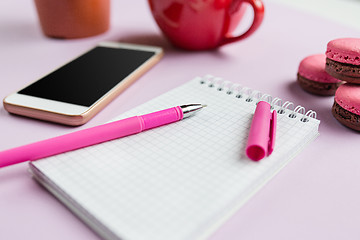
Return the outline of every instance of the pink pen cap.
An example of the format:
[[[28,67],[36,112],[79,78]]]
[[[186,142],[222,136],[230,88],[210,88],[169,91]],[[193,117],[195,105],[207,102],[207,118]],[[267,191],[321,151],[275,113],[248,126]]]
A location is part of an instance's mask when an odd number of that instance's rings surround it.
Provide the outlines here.
[[[260,101],[257,105],[252,122],[250,130],[247,144],[246,149],[246,153],[249,158],[255,161],[259,161],[266,156],[269,156],[272,152],[274,148],[275,142],[276,128],[276,124],[277,116],[276,111],[271,112],[271,108],[270,104],[264,101]]]

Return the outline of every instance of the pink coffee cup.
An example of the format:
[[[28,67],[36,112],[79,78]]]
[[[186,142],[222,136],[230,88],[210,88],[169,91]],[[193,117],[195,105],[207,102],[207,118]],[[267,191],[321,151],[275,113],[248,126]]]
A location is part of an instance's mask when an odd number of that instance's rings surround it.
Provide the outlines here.
[[[203,50],[212,49],[247,38],[260,26],[264,16],[264,6],[261,0],[148,0],[153,17],[160,28],[165,35],[175,46],[190,50]],[[251,6],[254,12],[254,17],[251,26],[243,33],[237,36],[232,35],[233,30],[238,26],[246,10],[247,5]]]

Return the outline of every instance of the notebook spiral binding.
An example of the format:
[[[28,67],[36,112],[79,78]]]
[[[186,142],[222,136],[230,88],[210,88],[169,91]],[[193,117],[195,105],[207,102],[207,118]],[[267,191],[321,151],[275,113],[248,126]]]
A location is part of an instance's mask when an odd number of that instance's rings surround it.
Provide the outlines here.
[[[250,88],[241,86],[240,84],[225,80],[219,77],[215,77],[211,75],[206,75],[200,79],[200,84],[204,84],[211,88],[216,88],[217,91],[223,91],[229,95],[233,95],[237,98],[244,98],[246,102],[252,102],[256,101],[256,105],[260,101],[265,101],[271,104],[271,108],[274,109],[276,105],[278,109],[277,112],[279,114],[285,114],[287,109],[291,112],[287,116],[294,119],[300,116],[300,121],[304,122],[308,122],[310,118],[316,119],[317,115],[316,111],[310,110],[306,111],[306,109],[300,105],[295,107],[294,103],[289,101],[282,102],[284,101],[277,97],[273,98],[270,94],[264,94],[259,91],[254,90]]]

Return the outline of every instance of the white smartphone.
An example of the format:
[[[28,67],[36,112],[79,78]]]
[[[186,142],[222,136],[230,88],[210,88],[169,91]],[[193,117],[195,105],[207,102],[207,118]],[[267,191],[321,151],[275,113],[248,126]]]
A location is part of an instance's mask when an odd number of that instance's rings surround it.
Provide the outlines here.
[[[102,42],[89,51],[40,79],[34,82],[20,90],[4,98],[3,103],[4,107],[8,112],[29,117],[75,126],[84,124],[146,71],[159,61],[163,54],[163,49],[156,47],[121,43],[109,42]]]

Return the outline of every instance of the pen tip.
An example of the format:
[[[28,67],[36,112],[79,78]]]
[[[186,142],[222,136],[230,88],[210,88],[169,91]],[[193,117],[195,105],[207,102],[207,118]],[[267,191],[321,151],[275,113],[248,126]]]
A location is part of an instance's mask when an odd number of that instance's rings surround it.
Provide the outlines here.
[[[204,108],[207,107],[207,104],[202,104],[203,109]]]

